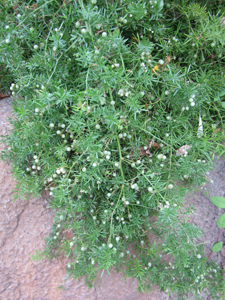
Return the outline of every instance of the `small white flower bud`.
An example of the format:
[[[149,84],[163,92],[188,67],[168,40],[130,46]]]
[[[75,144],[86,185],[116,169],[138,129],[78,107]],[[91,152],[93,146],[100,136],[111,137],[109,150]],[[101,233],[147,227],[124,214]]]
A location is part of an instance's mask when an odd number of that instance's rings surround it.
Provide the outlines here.
[[[169,184],[168,187],[169,189],[173,189],[174,185],[173,187],[173,184]]]
[[[80,22],[78,20],[75,24],[76,28],[79,28],[80,26]]]
[[[82,34],[86,34],[87,30],[84,28],[82,28],[81,31]]]

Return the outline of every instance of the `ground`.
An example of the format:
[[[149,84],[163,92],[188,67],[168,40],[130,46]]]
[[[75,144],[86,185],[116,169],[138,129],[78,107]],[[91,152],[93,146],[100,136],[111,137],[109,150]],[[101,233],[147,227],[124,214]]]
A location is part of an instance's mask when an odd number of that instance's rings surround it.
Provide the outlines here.
[[[148,293],[139,293],[136,291],[137,285],[136,280],[128,279],[126,284],[122,278],[122,275],[112,271],[110,275],[105,272],[102,278],[98,281],[92,289],[87,288],[82,280],[80,282],[67,278],[65,269],[66,259],[62,257],[58,260],[54,260],[50,262],[46,260],[36,263],[32,261],[30,255],[35,254],[36,249],[41,249],[44,245],[44,240],[50,232],[54,214],[52,210],[48,208],[48,198],[45,194],[41,197],[27,201],[19,199],[14,202],[12,196],[15,185],[13,175],[10,171],[10,165],[4,162],[0,161],[0,249],[1,253],[0,260],[0,300],[53,300],[164,300],[171,300],[177,298],[161,292],[156,287]],[[209,181],[206,185],[194,193],[189,193],[184,202],[193,204],[196,210],[191,218],[192,222],[200,227],[204,230],[202,241],[205,245],[205,253],[208,255],[213,244],[219,235],[220,229],[217,227],[216,220],[225,210],[216,207],[210,202],[209,196],[225,196],[225,162],[223,158],[216,158],[213,170],[207,174]],[[0,135],[6,134],[10,129],[10,125],[7,118],[12,115],[11,98],[6,98],[0,101]],[[225,268],[225,247],[220,252],[212,254],[212,259],[216,260],[221,266]],[[206,292],[202,294],[202,299],[207,300],[211,299]],[[225,241],[225,237],[223,234],[220,241]],[[0,144],[0,151],[5,147]],[[64,285],[64,290],[58,287]]]

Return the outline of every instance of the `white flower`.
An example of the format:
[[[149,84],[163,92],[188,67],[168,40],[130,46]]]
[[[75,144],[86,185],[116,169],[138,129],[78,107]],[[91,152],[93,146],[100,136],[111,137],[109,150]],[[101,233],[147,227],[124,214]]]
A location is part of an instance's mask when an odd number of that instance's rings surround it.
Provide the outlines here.
[[[85,247],[81,247],[81,251],[85,251]]]
[[[65,149],[69,152],[72,150],[70,149],[72,148],[68,147]]]
[[[97,2],[97,0],[91,0],[92,5],[93,4],[96,4]]]
[[[168,187],[169,189],[173,189],[174,185],[173,187],[173,184],[169,184]]]
[[[125,204],[128,205],[129,205],[129,201],[126,201]]]
[[[82,34],[86,34],[87,30],[84,28],[82,28],[81,31]]]
[[[39,48],[38,45],[34,45],[33,48],[36,50]]]
[[[71,268],[71,264],[69,262],[67,265],[68,268]]]
[[[152,266],[151,262],[149,262],[148,265],[150,268]]]
[[[200,259],[201,257],[200,253],[199,255],[198,253],[197,258]]]
[[[162,210],[163,208],[163,204],[161,203],[160,202],[158,206],[160,207],[158,208]]]
[[[126,92],[125,95],[127,98],[129,96],[129,92]]]
[[[185,109],[188,110],[189,110],[189,107],[187,105]]]
[[[142,239],[141,244],[144,244],[144,241]]]
[[[119,134],[118,136],[119,138],[123,138],[123,134]]]
[[[123,96],[124,94],[124,92],[121,88],[118,92],[118,95]]]
[[[6,39],[5,42],[7,45],[9,43],[9,39]]]
[[[106,37],[107,35],[107,33],[106,32],[102,32],[102,37]]]
[[[80,26],[80,22],[78,20],[75,24],[76,28],[79,28]]]
[[[159,160],[163,159],[164,155],[162,154],[158,154],[157,157]]]
[[[7,25],[6,24],[5,29],[8,29],[10,27]]]
[[[52,123],[51,122],[49,126],[52,128],[54,127],[54,124]]]
[[[140,201],[135,202],[139,205],[140,203]]]
[[[94,127],[96,127],[96,129],[100,129],[100,125],[98,124]]]
[[[108,192],[107,197],[110,197],[111,195],[111,193],[109,193]]]
[[[116,167],[119,167],[119,163],[117,161],[115,164]]]
[[[93,220],[96,220],[96,216],[93,216]]]
[[[97,163],[93,163],[93,167],[96,167],[97,165]]]
[[[191,106],[195,106],[195,102],[191,102],[190,106],[191,104]]]
[[[161,65],[165,64],[164,63],[164,60],[161,59],[157,62]]]
[[[120,238],[121,237],[116,237],[116,241],[119,242]]]
[[[110,248],[114,247],[112,246],[114,245],[110,243],[108,246]]]
[[[148,187],[148,191],[151,192],[153,191],[153,188],[152,187]]]
[[[110,103],[111,105],[115,105],[115,101],[111,101]]]
[[[84,168],[83,166],[82,171],[85,172],[86,170],[85,166]]]
[[[75,244],[73,242],[70,242],[70,247],[71,247]]]
[[[169,91],[165,91],[165,95],[169,95],[171,93]]]

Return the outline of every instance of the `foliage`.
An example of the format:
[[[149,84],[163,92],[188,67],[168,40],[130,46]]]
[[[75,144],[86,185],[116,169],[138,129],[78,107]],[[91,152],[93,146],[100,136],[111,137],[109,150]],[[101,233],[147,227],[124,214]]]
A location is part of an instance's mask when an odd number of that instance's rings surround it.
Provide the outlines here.
[[[224,11],[218,2],[176,1],[166,4],[162,0],[152,1],[81,1],[38,0],[25,2],[6,1],[1,5],[0,24],[0,66],[3,71],[2,88],[11,90],[14,97],[13,107],[15,116],[11,121],[13,129],[10,135],[2,138],[7,147],[3,154],[3,159],[9,159],[18,184],[16,196],[39,195],[44,188],[49,191],[51,207],[55,209],[56,214],[51,234],[46,241],[46,247],[42,254],[38,251],[36,258],[57,256],[62,251],[69,259],[67,270],[71,276],[77,278],[85,276],[87,284],[93,284],[98,270],[123,269],[124,275],[137,278],[140,290],[147,290],[156,282],[162,291],[175,292],[182,299],[188,293],[198,293],[206,287],[214,298],[222,290],[223,280],[220,268],[213,262],[206,263],[203,246],[197,241],[202,231],[188,221],[193,208],[183,206],[182,198],[194,186],[204,184],[206,171],[212,166],[212,151],[222,154],[224,149],[220,142],[224,135],[224,45],[225,29],[221,24]],[[66,238],[66,232],[72,236]]]
[[[213,245],[212,250],[208,258],[209,259],[213,251],[214,252],[218,252],[222,249],[223,245],[223,243],[221,242],[219,242],[219,240],[225,227],[225,214],[223,214],[218,218],[217,223],[218,227],[222,228],[222,229],[216,243]],[[213,196],[215,197],[210,197],[210,199],[214,205],[215,204],[217,207],[221,208],[225,208],[225,198],[223,197],[217,196]]]

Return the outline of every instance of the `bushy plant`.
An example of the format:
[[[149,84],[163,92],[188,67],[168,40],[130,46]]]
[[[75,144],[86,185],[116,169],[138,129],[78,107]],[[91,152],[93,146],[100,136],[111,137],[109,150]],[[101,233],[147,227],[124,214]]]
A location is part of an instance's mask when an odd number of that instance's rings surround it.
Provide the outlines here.
[[[223,280],[221,269],[213,262],[206,263],[203,246],[199,241],[201,230],[189,222],[188,217],[193,208],[183,206],[182,198],[194,186],[203,184],[206,180],[205,173],[210,169],[212,161],[212,151],[224,152],[220,142],[224,135],[224,56],[225,30],[221,23],[224,10],[216,0],[212,4],[202,1],[176,1],[165,3],[161,0],[153,1],[105,1],[101,0],[81,1],[38,0],[25,2],[6,1],[1,4],[0,27],[0,66],[3,71],[2,88],[12,90],[14,115],[11,121],[14,130],[1,140],[8,146],[3,155],[4,160],[9,158],[17,183],[17,195],[39,195],[43,189],[49,191],[50,205],[56,213],[52,231],[46,242],[46,249],[37,253],[36,257],[55,257],[62,251],[71,261],[67,266],[68,273],[73,277],[78,278],[84,275],[88,284],[93,284],[98,270],[123,269],[124,275],[137,278],[139,289],[145,291],[157,282],[162,291],[175,292],[181,298],[189,292],[198,293],[206,287],[214,297],[222,290]],[[71,231],[71,238],[65,238],[64,231]]]

